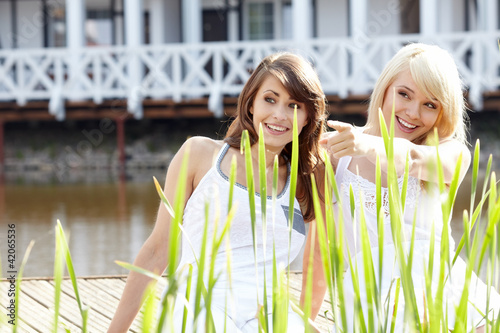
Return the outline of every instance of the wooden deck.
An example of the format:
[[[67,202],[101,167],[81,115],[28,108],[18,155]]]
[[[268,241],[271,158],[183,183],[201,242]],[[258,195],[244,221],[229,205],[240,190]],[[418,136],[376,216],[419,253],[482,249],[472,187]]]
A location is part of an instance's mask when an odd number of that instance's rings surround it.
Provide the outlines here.
[[[81,299],[89,309],[87,327],[89,332],[106,332],[122,293],[126,280],[125,276],[97,276],[93,277],[78,277],[78,288]],[[52,332],[53,322],[54,295],[55,291],[53,278],[25,278],[21,284],[21,292],[19,300],[18,325],[18,332]],[[61,296],[59,325],[58,332],[63,332],[67,329],[72,332],[81,332],[82,320],[70,279],[64,279]],[[316,322],[317,327],[323,332],[330,332],[332,323],[324,317],[325,310],[331,313],[331,306],[329,301],[325,301]],[[0,302],[2,310],[2,317],[7,312],[9,281],[0,280]],[[290,289],[293,296],[298,298],[300,294],[301,274],[292,273],[290,280]],[[140,326],[143,314],[139,313],[134,322],[129,332],[141,332]],[[165,285],[163,281],[157,284],[157,295],[159,299]],[[10,331],[0,320],[0,332]]]

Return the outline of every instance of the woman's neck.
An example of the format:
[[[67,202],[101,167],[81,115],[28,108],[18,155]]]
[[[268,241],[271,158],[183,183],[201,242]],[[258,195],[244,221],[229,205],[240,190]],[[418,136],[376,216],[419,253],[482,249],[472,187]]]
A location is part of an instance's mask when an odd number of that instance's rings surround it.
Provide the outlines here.
[[[265,157],[266,169],[271,170],[273,169],[274,164],[274,160],[277,155],[278,158],[278,164],[279,166],[282,162],[280,159],[282,149],[274,149],[267,147],[265,147]],[[252,160],[253,160],[255,164],[259,165],[259,144],[257,143],[251,147],[252,156]]]

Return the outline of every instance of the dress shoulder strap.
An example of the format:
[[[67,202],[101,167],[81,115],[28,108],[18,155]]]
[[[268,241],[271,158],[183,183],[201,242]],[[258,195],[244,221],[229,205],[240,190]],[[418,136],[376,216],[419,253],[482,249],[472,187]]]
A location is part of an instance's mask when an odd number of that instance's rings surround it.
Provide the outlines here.
[[[222,160],[226,154],[230,147],[228,143],[224,143],[222,147],[219,151],[216,158],[216,165],[217,169],[220,169],[220,164]]]
[[[335,176],[336,180],[339,185],[344,176],[345,171],[349,165],[352,159],[352,157],[350,156],[343,156],[345,157],[341,157],[338,162],[336,171]]]

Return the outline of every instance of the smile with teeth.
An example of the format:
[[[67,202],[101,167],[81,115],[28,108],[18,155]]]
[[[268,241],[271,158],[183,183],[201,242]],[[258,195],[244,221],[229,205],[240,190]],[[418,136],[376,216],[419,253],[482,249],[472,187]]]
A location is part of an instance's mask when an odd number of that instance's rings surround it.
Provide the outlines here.
[[[283,132],[287,131],[288,129],[288,128],[280,126],[270,124],[266,124],[266,126],[270,129],[274,131]]]
[[[418,126],[414,125],[413,125],[398,117],[397,118],[398,120],[401,125],[409,129],[414,129]]]

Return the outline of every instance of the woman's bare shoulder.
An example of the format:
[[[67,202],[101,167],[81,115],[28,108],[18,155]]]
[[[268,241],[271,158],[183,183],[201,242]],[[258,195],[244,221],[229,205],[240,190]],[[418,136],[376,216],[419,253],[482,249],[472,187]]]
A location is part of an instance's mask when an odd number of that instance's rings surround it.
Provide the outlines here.
[[[199,136],[195,136],[187,139],[183,145],[181,149],[188,150],[190,155],[194,157],[196,160],[200,160],[205,157],[212,156],[218,152],[224,145],[224,141],[220,140],[215,140],[211,138],[207,137]]]
[[[197,184],[213,165],[217,154],[224,145],[224,141],[220,140],[216,140],[206,137],[197,136],[187,139],[181,148],[184,154],[189,154],[189,159],[188,168],[193,180],[193,184],[196,188]]]

